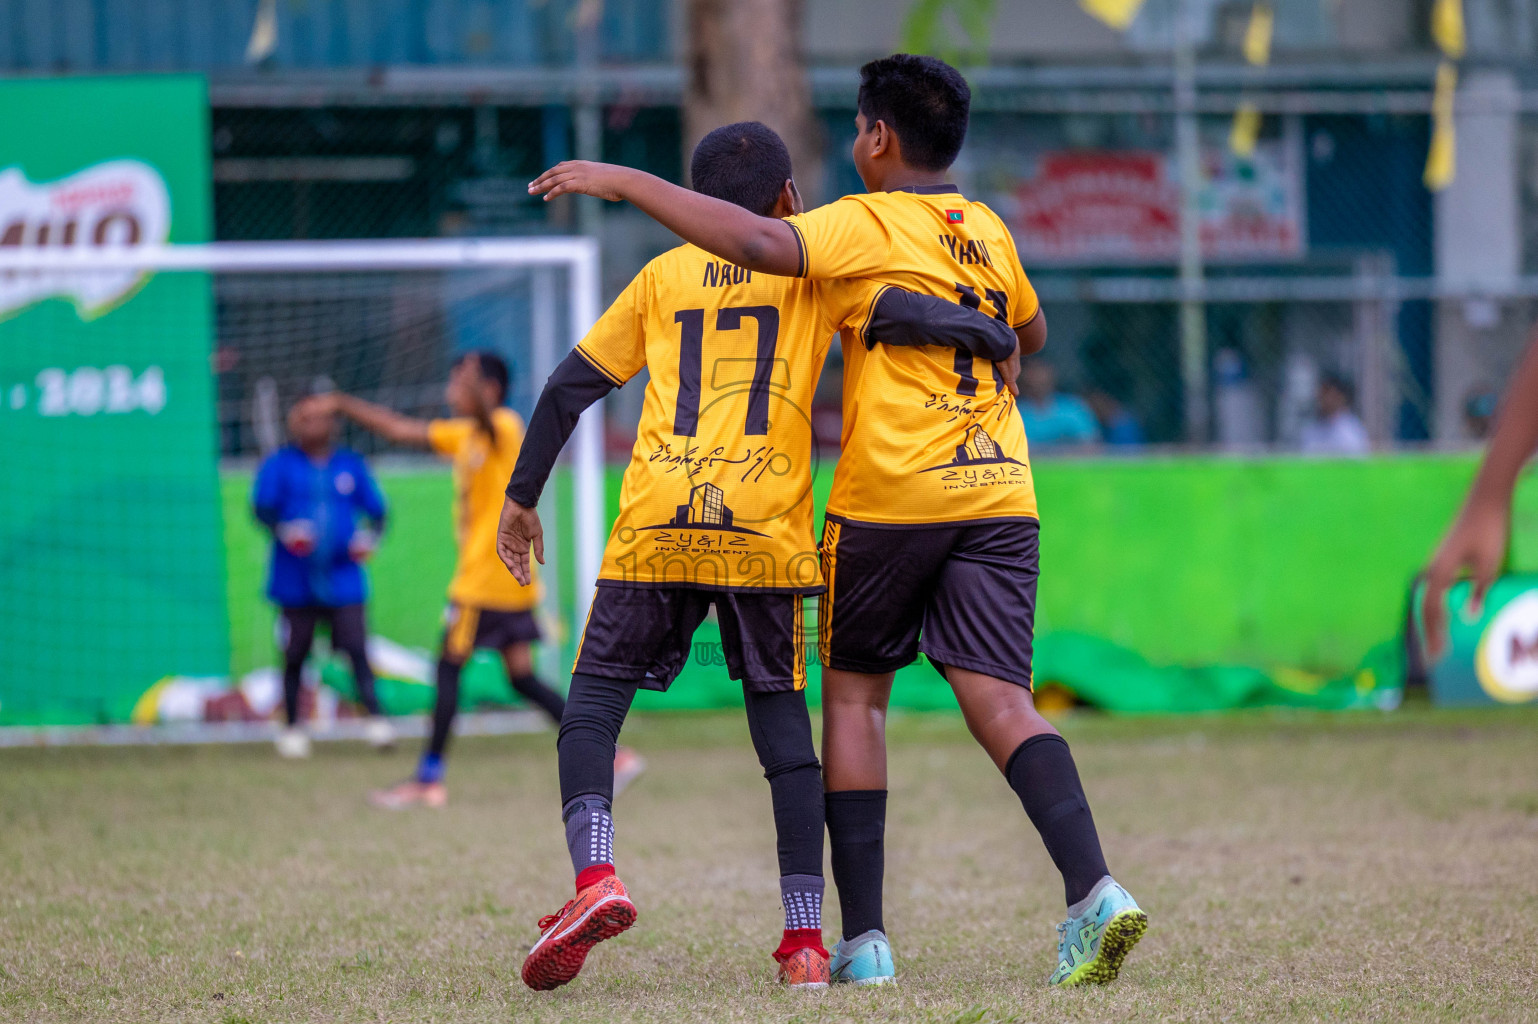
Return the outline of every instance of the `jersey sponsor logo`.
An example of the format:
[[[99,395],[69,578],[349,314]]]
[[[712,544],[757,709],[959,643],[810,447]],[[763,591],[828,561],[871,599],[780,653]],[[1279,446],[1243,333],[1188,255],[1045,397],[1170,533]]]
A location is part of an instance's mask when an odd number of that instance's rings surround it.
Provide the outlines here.
[[[155,168],[139,160],[119,159],[95,164],[56,181],[33,184],[17,166],[0,171],[0,249],[60,252],[106,251],[167,243],[171,216],[169,192],[165,180]],[[81,274],[64,271],[0,274],[0,318],[52,296],[72,300],[81,319],[96,319],[129,298],[150,276],[143,268],[125,268]]]
[[[938,236],[942,245],[953,260],[962,265],[976,265],[992,267],[993,263],[985,242],[981,239],[962,239],[952,233],[946,232]]]
[[[352,494],[355,489],[355,481],[353,477],[349,472],[344,471],[337,474],[334,481],[336,490],[339,494],[346,495]]]
[[[940,479],[946,490],[963,490],[1000,484],[1019,484],[1028,482],[1025,463],[1006,454],[997,441],[976,421],[963,428],[961,442],[955,446],[952,459],[945,463],[923,469],[920,473],[941,472]]]
[[[752,277],[751,271],[736,265],[723,261],[710,261],[705,264],[701,287],[722,287],[750,282]]]
[[[762,537],[767,535],[734,524],[734,511],[725,503],[725,492],[717,484],[706,481],[692,487],[685,502],[677,506],[674,517],[669,522],[638,527],[637,530],[666,530],[676,528],[689,528],[704,531],[716,531]]]

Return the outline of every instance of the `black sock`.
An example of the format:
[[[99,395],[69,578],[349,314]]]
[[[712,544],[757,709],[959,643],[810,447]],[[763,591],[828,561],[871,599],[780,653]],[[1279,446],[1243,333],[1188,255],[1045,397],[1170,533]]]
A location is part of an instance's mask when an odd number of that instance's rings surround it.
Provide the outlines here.
[[[1071,906],[1081,901],[1101,878],[1109,874],[1089,807],[1068,745],[1061,736],[1049,733],[1030,737],[1015,750],[1005,767],[1005,777],[1019,797],[1029,818],[1040,834],[1048,852],[1064,879],[1066,902]]]
[[[616,742],[637,689],[637,682],[574,673],[558,735],[558,766],[563,807],[569,807],[577,797],[598,796],[607,807],[613,799],[613,766]]]
[[[367,632],[363,605],[352,605],[335,609],[331,627],[332,649],[346,653],[352,666],[358,700],[370,715],[375,716],[382,714],[376,691],[375,678],[367,656]]]
[[[356,692],[359,702],[369,715],[376,716],[382,713],[377,696],[376,681],[367,657],[366,650],[353,648],[346,651],[352,666]]]
[[[458,707],[462,664],[440,658],[436,668],[436,691],[431,733],[426,755],[436,762],[441,762],[447,748]]]
[[[804,691],[780,691],[764,693],[746,692],[744,701],[752,741],[770,786],[777,837],[778,860],[781,876],[822,876],[825,815],[820,764],[816,756]]]
[[[302,656],[298,661],[286,660],[283,673],[284,702],[286,721],[289,727],[295,726],[299,718],[303,660]]]
[[[534,675],[530,674],[509,679],[515,692],[538,706],[551,717],[556,725],[560,724],[564,712],[565,702],[561,695]]]
[[[832,870],[841,909],[843,938],[850,939],[871,930],[885,931],[882,916],[882,900],[884,865],[884,836],[887,790],[826,792],[825,801]]]

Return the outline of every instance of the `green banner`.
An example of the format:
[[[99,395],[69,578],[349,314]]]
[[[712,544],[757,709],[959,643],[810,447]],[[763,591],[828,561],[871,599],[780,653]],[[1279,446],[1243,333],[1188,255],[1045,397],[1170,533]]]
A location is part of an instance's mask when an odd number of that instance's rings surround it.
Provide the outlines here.
[[[207,275],[129,272],[0,274],[0,571],[0,724],[55,724],[128,721],[139,698],[168,677],[224,676],[229,657],[210,356],[212,305]],[[0,251],[105,249],[208,240],[211,208],[206,89],[200,77],[164,76],[152,78],[85,78],[0,82]]]
[[[1144,460],[1038,461],[1036,470],[1044,513],[1043,562],[1034,668],[1045,699],[1067,699],[1122,713],[1180,712],[1256,706],[1387,707],[1399,700],[1404,673],[1398,633],[1403,625],[1407,587],[1457,508],[1475,464],[1471,457],[1418,455],[1361,460],[1163,458]],[[405,711],[431,706],[430,653],[437,643],[443,594],[454,559],[446,470],[384,470],[379,477],[392,506],[392,526],[371,566],[370,632],[421,655],[375,666],[381,677],[399,681],[380,690],[387,705]],[[225,479],[232,640],[236,681],[275,663],[272,610],[260,596],[266,537],[253,525],[247,505],[250,475],[232,472]],[[716,626],[708,620],[696,633],[689,663],[669,694],[641,693],[635,706],[650,710],[733,706],[741,689],[726,676]],[[922,661],[898,673],[892,705],[912,709],[955,708],[948,686]],[[1527,478],[1520,487],[1514,541],[1519,562],[1538,553],[1538,478]],[[494,657],[467,668],[462,695],[468,706],[505,701],[510,694]],[[575,638],[565,632],[559,659],[546,674],[563,686]],[[336,665],[326,676],[343,695],[352,692],[345,670]],[[621,474],[613,467],[608,487],[612,513]],[[568,546],[571,532],[550,527],[551,543]],[[815,480],[819,505],[825,497],[831,472]],[[808,672],[815,702],[820,672]]]

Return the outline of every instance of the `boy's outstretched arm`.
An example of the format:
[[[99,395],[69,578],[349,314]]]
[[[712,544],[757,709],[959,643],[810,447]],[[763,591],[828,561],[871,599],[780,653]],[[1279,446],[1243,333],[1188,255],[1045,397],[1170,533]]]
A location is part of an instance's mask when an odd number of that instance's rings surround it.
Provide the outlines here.
[[[1509,540],[1512,497],[1517,476],[1538,445],[1538,328],[1535,332],[1507,391],[1488,450],[1463,507],[1425,572],[1426,588],[1422,603],[1422,623],[1428,657],[1435,658],[1441,654],[1446,642],[1445,594],[1454,581],[1467,569],[1473,579],[1469,605],[1477,610],[1505,560]]]
[[[564,194],[585,194],[612,201],[626,200],[688,242],[745,269],[789,277],[804,273],[803,256],[795,231],[783,221],[754,214],[736,204],[697,193],[641,171],[611,164],[577,160],[558,163],[529,184],[530,194],[543,194],[546,201]]]
[[[585,410],[618,385],[575,351],[568,354],[548,379],[532,414],[506,493],[507,497],[500,519],[497,542],[497,554],[520,584],[527,586],[531,580],[530,553],[543,565],[543,529],[535,507],[562,448]]]

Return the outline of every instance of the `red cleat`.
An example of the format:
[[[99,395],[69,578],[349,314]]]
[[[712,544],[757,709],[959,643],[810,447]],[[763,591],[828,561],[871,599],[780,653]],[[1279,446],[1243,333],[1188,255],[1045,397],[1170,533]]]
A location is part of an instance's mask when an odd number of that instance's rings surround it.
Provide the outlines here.
[[[779,962],[778,982],[792,989],[814,991],[828,988],[830,980],[829,954],[821,948],[803,947],[784,955],[777,953],[774,958]]]
[[[540,919],[538,923],[542,933],[523,964],[522,979],[531,989],[541,991],[554,989],[571,981],[580,971],[590,950],[600,942],[615,937],[632,926],[639,914],[618,877],[610,875],[584,888],[557,913]]]

